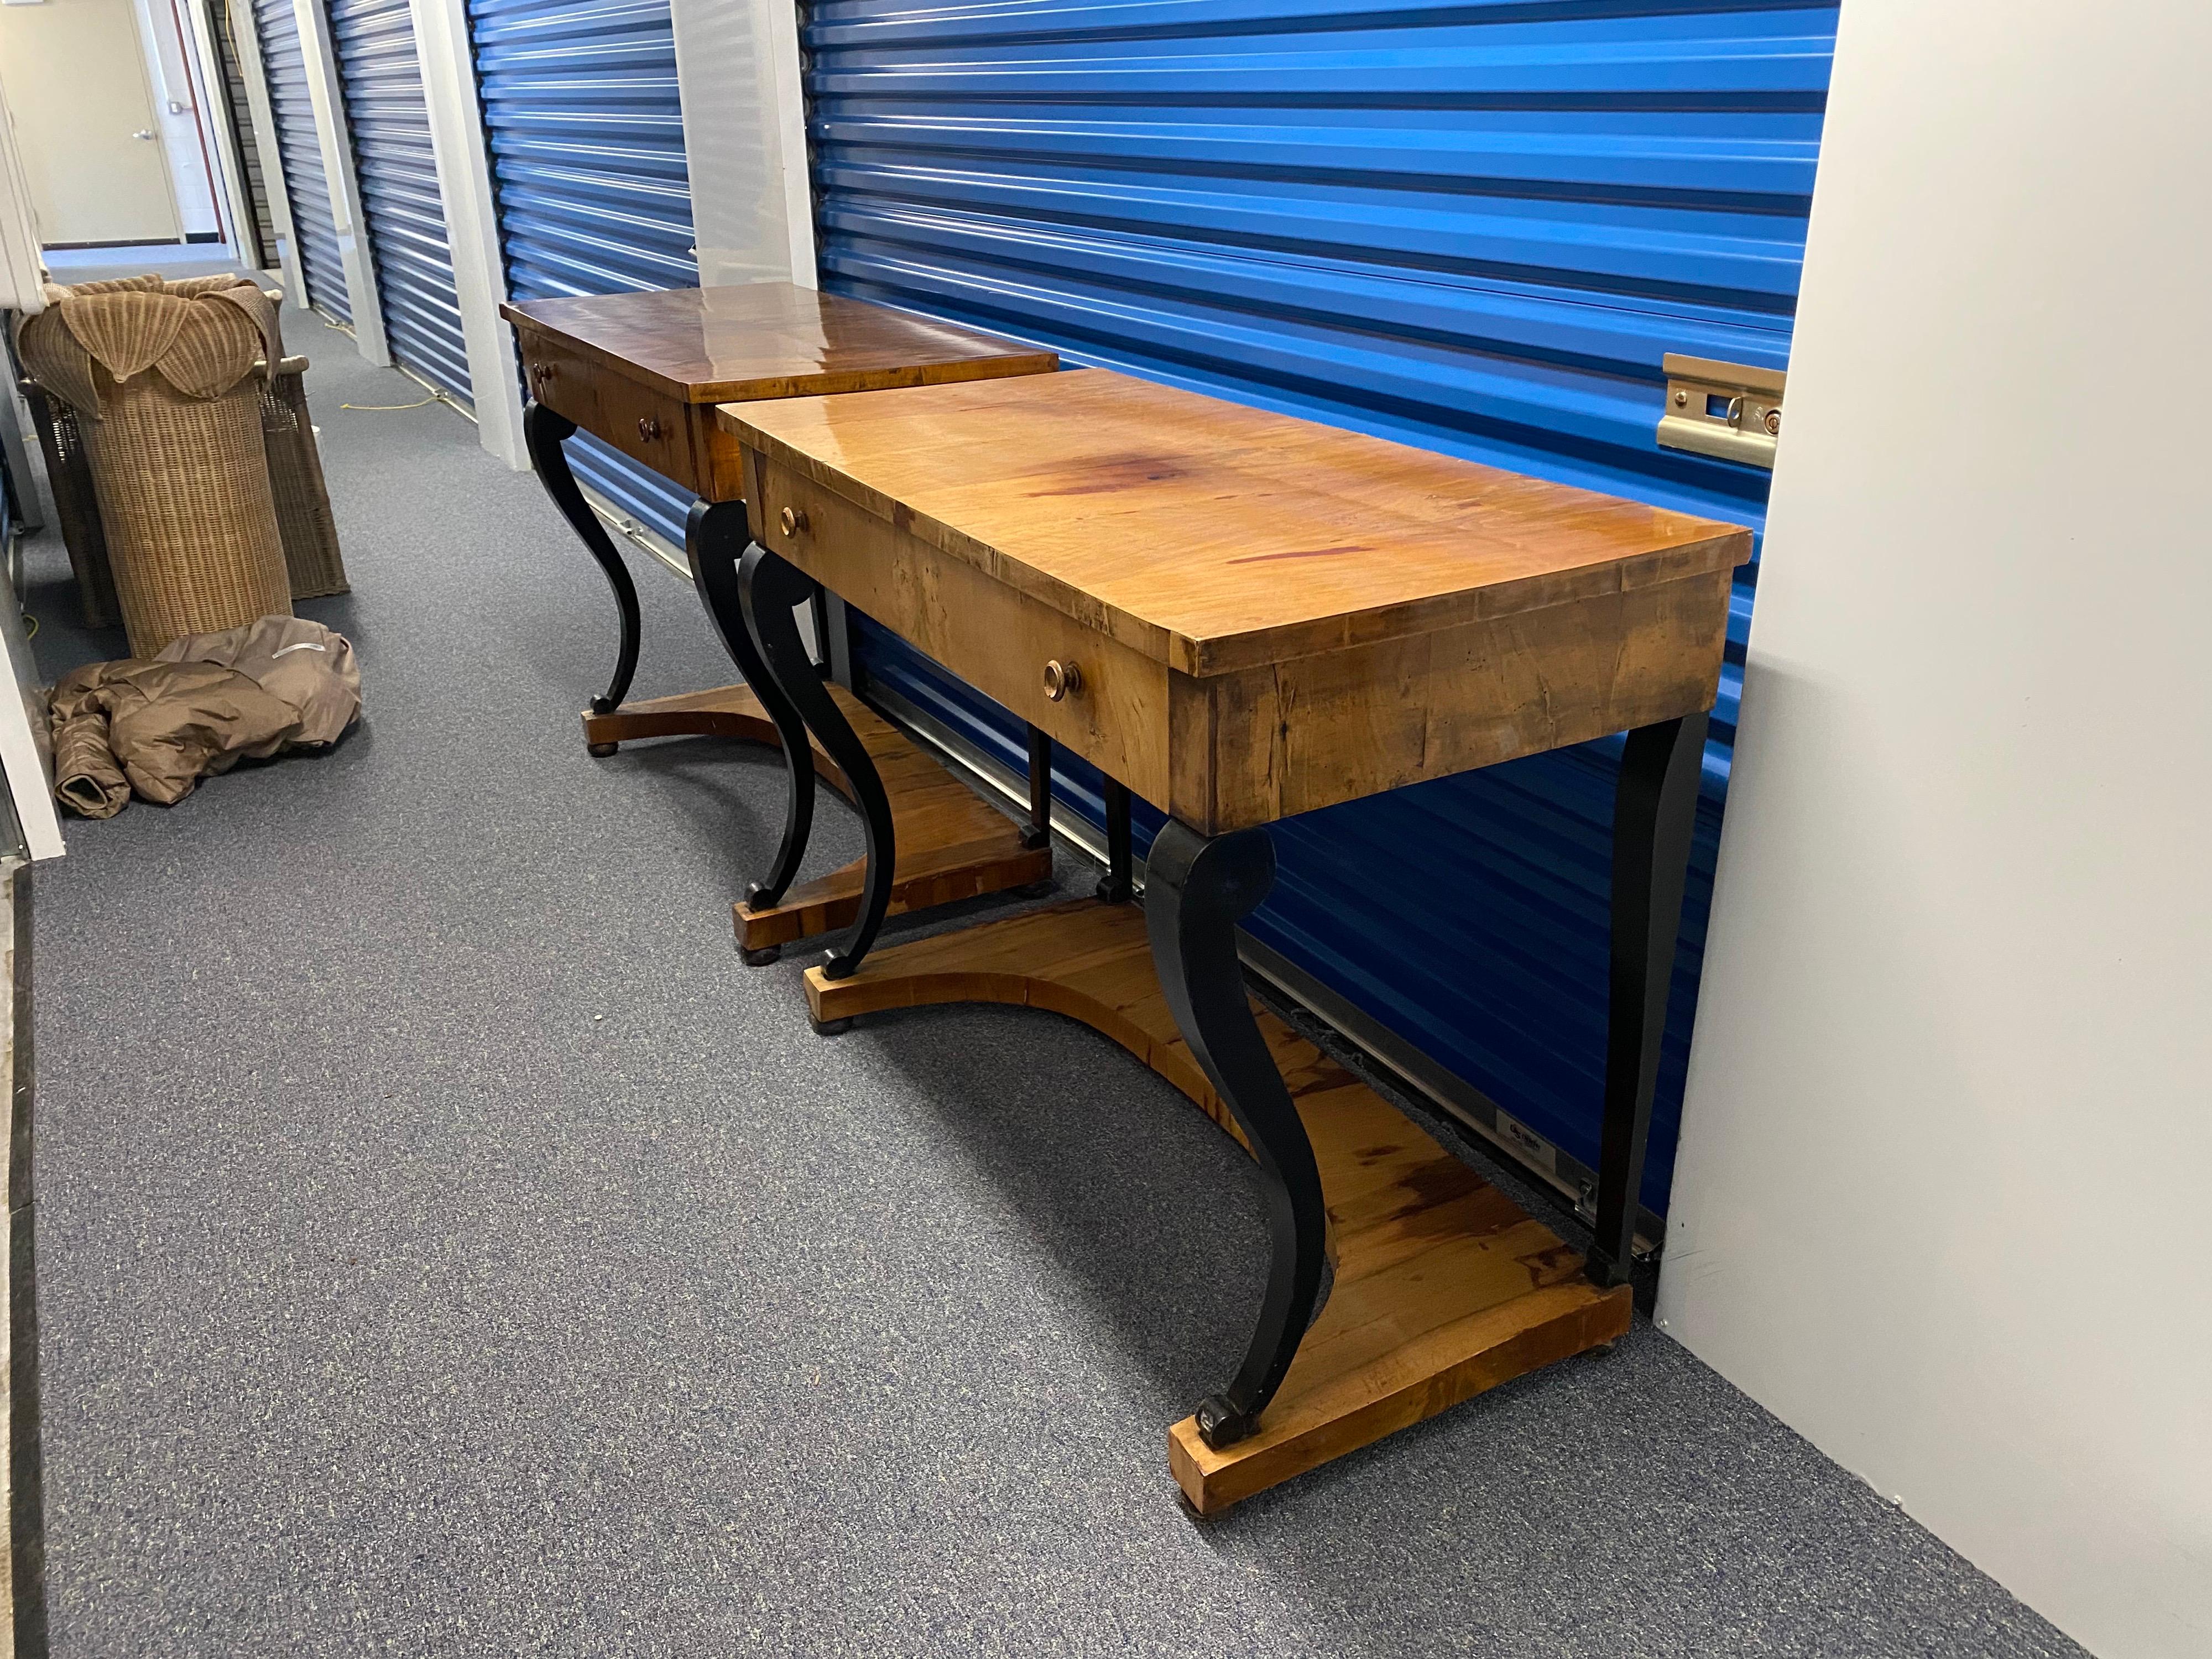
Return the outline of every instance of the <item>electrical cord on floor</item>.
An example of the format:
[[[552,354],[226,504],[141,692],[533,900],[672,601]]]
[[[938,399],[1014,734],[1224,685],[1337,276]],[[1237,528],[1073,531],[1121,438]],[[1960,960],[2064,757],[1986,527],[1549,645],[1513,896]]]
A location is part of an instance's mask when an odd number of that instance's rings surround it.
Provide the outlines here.
[[[367,412],[397,412],[425,407],[431,404],[441,402],[451,404],[454,401],[449,395],[441,391],[433,390],[427,397],[414,403],[386,405],[367,405],[348,403],[340,404],[340,409]],[[321,318],[325,327],[345,334],[350,338],[358,338],[353,328],[326,317]]]
[[[349,403],[340,404],[341,409],[372,412],[387,412],[417,409],[434,403],[447,400],[442,393],[434,392],[422,399],[413,403],[389,405],[363,405]]]
[[[412,403],[383,405],[373,405],[346,403],[338,406],[343,410],[367,412],[398,412],[422,408],[434,403],[443,403],[473,420],[475,416],[457,402],[452,395],[441,390],[432,389],[425,398]],[[324,315],[321,319],[325,328],[345,334],[349,338],[359,340],[356,331],[349,326]]]

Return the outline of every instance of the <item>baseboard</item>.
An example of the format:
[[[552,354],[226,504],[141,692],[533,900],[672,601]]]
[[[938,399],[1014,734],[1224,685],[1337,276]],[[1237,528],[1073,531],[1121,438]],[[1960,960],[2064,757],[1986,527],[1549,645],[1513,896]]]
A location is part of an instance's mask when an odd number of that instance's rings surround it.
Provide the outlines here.
[[[33,1110],[35,1071],[33,1026],[30,867],[8,860],[0,878],[0,905],[9,912],[0,939],[6,940],[5,965],[9,986],[8,1028],[0,1036],[7,1052],[6,1073],[9,1084],[9,1130],[6,1142],[9,1224],[1,1248],[8,1312],[5,1364],[0,1366],[7,1418],[6,1499],[10,1538],[5,1562],[9,1617],[1,1626],[11,1659],[46,1659],[48,1650],[39,1362],[39,1328],[35,1283],[35,1233],[33,1171]]]

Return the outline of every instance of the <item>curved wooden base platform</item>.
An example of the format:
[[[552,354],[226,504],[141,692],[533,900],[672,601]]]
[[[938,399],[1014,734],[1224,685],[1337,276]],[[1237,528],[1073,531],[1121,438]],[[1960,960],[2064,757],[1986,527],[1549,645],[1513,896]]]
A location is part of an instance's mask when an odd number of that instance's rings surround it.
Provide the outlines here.
[[[1630,1291],[1596,1289],[1582,1274],[1582,1258],[1402,1114],[1263,1008],[1258,1021],[1293,1096],[1319,1162],[1329,1218],[1334,1286],[1255,1436],[1218,1452],[1204,1445],[1190,1417],[1168,1430],[1170,1468],[1194,1509],[1206,1516],[1543,1364],[1613,1341],[1629,1328]],[[1082,1021],[1127,1048],[1236,1136],[1233,1122],[1182,1038],[1158,987],[1140,908],[1081,900],[876,951],[851,978],[830,981],[816,969],[805,976],[810,1009],[817,1024],[893,1008],[973,1000],[1044,1008]]]
[[[715,735],[774,745],[780,742],[773,723],[751,689],[743,682],[709,690],[625,703],[608,714],[595,714],[587,709],[580,715],[586,745],[596,750],[628,741],[682,735]],[[833,763],[817,750],[814,752],[817,773],[842,790]]]
[[[897,860],[889,914],[898,915],[1047,880],[1051,875],[1051,849],[1022,846],[1022,825],[999,811],[842,686],[830,685],[831,695],[872,757],[890,800],[897,841]],[[626,704],[611,714],[582,716],[586,742],[595,746],[654,737],[709,733],[776,746],[780,741],[773,723],[750,688],[740,684]],[[775,907],[754,912],[740,902],[732,907],[739,944],[748,953],[763,951],[845,927],[858,916],[866,861],[857,860],[823,877],[795,884]],[[852,792],[842,772],[817,744],[811,747],[814,769],[821,781],[850,800]]]

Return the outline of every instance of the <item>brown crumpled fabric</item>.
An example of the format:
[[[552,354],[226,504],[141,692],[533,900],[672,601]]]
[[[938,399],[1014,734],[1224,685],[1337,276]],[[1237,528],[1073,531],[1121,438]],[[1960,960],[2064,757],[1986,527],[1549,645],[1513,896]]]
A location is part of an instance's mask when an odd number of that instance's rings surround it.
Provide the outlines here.
[[[265,758],[287,750],[326,748],[342,736],[360,711],[360,674],[349,641],[317,622],[271,615],[246,627],[175,639],[152,660],[131,659],[91,665],[64,675],[50,696],[57,796],[70,809],[87,817],[111,817],[127,804],[131,793],[166,805],[186,796],[201,777],[225,772],[242,758]]]

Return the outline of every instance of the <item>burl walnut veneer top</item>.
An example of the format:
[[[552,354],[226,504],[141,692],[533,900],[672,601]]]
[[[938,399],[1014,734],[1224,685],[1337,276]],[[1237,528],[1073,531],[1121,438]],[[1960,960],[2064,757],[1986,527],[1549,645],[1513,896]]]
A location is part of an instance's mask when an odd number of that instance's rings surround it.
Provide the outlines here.
[[[685,403],[703,404],[822,395],[1049,371],[1057,366],[1057,355],[935,319],[788,283],[765,283],[713,289],[635,292],[504,304],[501,314],[519,328],[548,337],[589,360]]]
[[[717,417],[744,444],[1059,611],[1189,675],[1216,674],[1731,568],[1750,557],[1751,532],[1741,527],[1552,483],[1098,369],[722,409]]]

